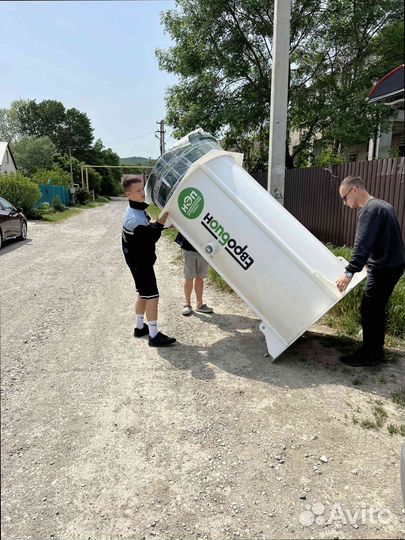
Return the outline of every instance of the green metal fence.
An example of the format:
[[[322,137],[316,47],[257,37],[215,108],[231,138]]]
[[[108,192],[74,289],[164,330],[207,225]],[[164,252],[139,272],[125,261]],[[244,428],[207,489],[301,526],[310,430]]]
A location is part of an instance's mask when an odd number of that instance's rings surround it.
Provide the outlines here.
[[[57,186],[49,184],[41,184],[39,186],[41,193],[41,198],[35,207],[37,207],[44,203],[49,203],[51,206],[55,197],[59,197],[62,203],[66,206],[70,203],[70,193],[68,189],[62,186]]]

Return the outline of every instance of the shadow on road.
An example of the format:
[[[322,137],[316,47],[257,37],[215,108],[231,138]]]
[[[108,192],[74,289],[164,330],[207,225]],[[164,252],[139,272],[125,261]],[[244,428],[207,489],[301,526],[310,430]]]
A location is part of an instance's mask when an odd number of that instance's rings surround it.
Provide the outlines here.
[[[33,240],[29,239],[24,240],[26,241],[14,240],[8,240],[3,243],[3,246],[0,251],[0,257],[9,253],[19,248],[22,248],[27,246],[31,244]]]
[[[185,345],[180,342],[173,347],[158,349],[159,355],[179,370],[188,370],[197,379],[210,381],[217,376],[213,366],[239,377],[257,380],[275,386],[286,388],[302,388],[326,385],[336,385],[357,386],[363,390],[377,393],[383,396],[389,395],[391,390],[385,385],[387,381],[404,385],[403,369],[405,362],[404,353],[390,351],[387,362],[380,368],[350,368],[340,363],[339,357],[349,352],[359,344],[358,340],[308,331],[293,344],[274,362],[268,357],[263,334],[258,330],[259,324],[258,319],[234,315],[206,315],[194,314],[205,321],[214,324],[224,331],[228,331],[230,335],[209,346]]]

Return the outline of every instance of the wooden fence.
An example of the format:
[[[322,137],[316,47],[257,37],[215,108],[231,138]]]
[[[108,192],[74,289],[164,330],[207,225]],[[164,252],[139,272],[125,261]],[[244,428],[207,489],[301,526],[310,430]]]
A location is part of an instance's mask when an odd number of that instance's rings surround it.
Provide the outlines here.
[[[397,213],[404,241],[405,241],[405,184],[404,157],[389,159],[353,162],[331,167],[327,169],[321,167],[286,170],[284,205],[286,209],[293,215],[322,242],[329,242],[340,247],[344,245],[352,247],[354,242],[357,212],[343,205],[340,199],[338,191],[339,184],[346,176],[353,175],[362,177],[369,193],[392,204]],[[267,171],[251,174],[265,189],[267,184]]]

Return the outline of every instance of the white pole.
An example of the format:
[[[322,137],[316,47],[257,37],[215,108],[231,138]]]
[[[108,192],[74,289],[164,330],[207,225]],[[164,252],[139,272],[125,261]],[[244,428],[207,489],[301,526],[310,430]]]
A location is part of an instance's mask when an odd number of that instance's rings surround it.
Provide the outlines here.
[[[71,187],[73,187],[73,176],[72,161],[72,157],[71,148],[69,145],[69,155],[70,169]]]
[[[273,36],[273,54],[270,121],[269,144],[268,183],[268,191],[284,206],[285,163],[287,122],[288,90],[289,61],[290,27],[291,0],[275,0]]]

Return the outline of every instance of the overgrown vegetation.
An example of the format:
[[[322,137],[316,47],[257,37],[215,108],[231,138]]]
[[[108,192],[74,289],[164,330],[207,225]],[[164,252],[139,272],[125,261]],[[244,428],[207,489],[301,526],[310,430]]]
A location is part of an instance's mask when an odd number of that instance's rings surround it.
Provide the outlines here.
[[[9,142],[18,168],[27,176],[36,182],[47,184],[49,180],[55,185],[71,186],[71,170],[74,184],[81,184],[81,166],[86,163],[101,166],[120,166],[119,156],[109,148],[105,148],[101,140],[94,141],[93,129],[87,114],[75,108],[66,108],[61,102],[54,100],[44,100],[39,103],[35,100],[15,100],[8,109],[0,109],[0,140]],[[123,170],[103,168],[96,169],[88,168],[89,189],[97,194],[116,195],[120,193],[120,180]]]
[[[38,185],[22,174],[18,172],[17,173],[5,174],[0,174],[0,196],[7,200],[16,207],[21,207],[25,213],[30,214],[30,213],[35,205],[40,199],[41,195]]]
[[[395,434],[399,434],[402,436],[400,437],[405,437],[405,425],[403,424],[398,425],[400,426],[393,425],[395,424],[391,424],[387,426],[387,428],[388,432],[392,435]]]
[[[360,425],[363,429],[378,430],[382,428],[386,422],[388,418],[388,414],[380,400],[375,400],[371,403],[372,407],[372,412],[373,418],[360,419],[353,415],[353,423]]]
[[[176,136],[181,136],[200,126],[222,139],[224,147],[244,153],[248,170],[266,167],[269,127],[274,14],[274,2],[269,0],[182,0],[162,14],[162,24],[174,43],[168,48],[157,50],[160,68],[177,76],[177,82],[167,90],[167,124],[173,126]],[[293,3],[291,14],[288,126],[289,133],[300,132],[300,138],[291,155],[287,149],[286,166],[292,168],[293,160],[307,166],[313,137],[321,135],[324,145],[336,154],[339,149],[367,141],[380,124],[383,132],[395,112],[384,105],[368,104],[367,97],[374,83],[403,62],[403,2],[399,0],[366,1],[340,0],[298,0]]]
[[[400,389],[396,391],[391,394],[391,397],[394,403],[402,407],[404,407],[405,405],[405,387],[401,387]]]
[[[357,336],[361,330],[360,311],[360,305],[366,284],[363,281],[330,311],[325,317],[325,322],[329,325],[337,330],[341,335]],[[391,297],[387,309],[388,314],[387,323],[387,334],[395,338],[404,339],[405,323],[405,276],[402,276]],[[337,247],[327,244],[327,247],[337,256],[350,260],[352,251],[349,247]]]

